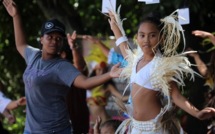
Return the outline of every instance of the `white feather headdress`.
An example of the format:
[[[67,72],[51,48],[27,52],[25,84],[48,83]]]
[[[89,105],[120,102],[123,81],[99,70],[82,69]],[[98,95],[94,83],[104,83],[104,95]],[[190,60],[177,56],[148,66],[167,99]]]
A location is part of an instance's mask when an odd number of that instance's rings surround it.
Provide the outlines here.
[[[176,14],[178,10],[177,10],[170,14],[171,15],[164,17],[166,18],[161,19],[161,23],[162,21],[164,25],[162,29],[161,28],[161,32],[164,37],[162,40],[161,45],[164,57],[165,56],[170,56],[175,55],[177,54],[177,50],[181,40],[181,36],[182,34],[183,44],[185,49],[185,42],[184,31],[182,27],[177,20],[178,18],[178,16],[174,14]],[[183,48],[183,50],[182,53],[184,50]]]

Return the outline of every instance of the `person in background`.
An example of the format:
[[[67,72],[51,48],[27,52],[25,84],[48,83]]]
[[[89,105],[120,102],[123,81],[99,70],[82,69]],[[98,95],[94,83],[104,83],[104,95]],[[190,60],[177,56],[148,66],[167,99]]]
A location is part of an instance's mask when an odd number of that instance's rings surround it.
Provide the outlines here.
[[[89,110],[86,101],[86,89],[79,89],[75,87],[72,87],[73,90],[70,90],[67,96],[67,98],[66,100],[70,118],[72,122],[73,129],[74,129],[73,133],[76,134],[88,133],[89,129]],[[76,43],[71,43],[72,38],[73,39],[76,32],[75,30],[74,33],[72,35],[68,34],[67,33],[68,43],[66,43],[64,44],[60,51],[61,56],[63,59],[67,59],[69,61],[81,72],[85,75],[87,76],[88,74],[88,69],[86,63],[82,54],[82,52],[80,52],[80,48],[76,41]]]
[[[215,53],[214,49],[211,53],[211,55],[210,59],[209,64],[205,64],[198,53],[192,53],[188,54],[189,56],[193,58],[196,64],[198,70],[200,74],[204,77],[206,81],[205,85],[209,87],[208,94],[207,92],[205,106],[208,107],[214,107],[215,109]],[[200,30],[196,30],[192,31],[192,34],[198,37],[205,38],[209,38],[209,39],[214,46],[215,46],[215,37],[212,33]],[[215,134],[215,127],[214,122],[215,124],[215,118],[211,118],[208,122],[208,134]],[[188,48],[188,50],[191,50],[191,48]]]
[[[90,112],[90,133],[92,129],[98,116],[101,118],[102,122],[102,123],[112,118],[110,114],[108,112],[106,108],[110,95],[112,95],[118,98],[124,100],[122,101],[127,101],[128,97],[126,96],[121,95],[117,89],[115,84],[112,79],[103,84],[94,88],[89,91],[87,91],[87,102]],[[87,63],[91,63],[92,65],[91,70],[90,77],[94,76],[98,76],[108,72],[108,68],[107,59],[106,55],[99,49],[101,48],[92,48],[90,52],[85,58]]]
[[[126,65],[127,64],[123,57],[121,53],[117,51],[120,51],[119,48],[115,47],[112,47],[110,48],[104,44],[101,40],[101,39],[94,37],[90,35],[82,35],[81,37],[82,39],[91,41],[92,43],[98,46],[103,53],[107,58],[107,63],[111,65],[112,65],[116,64],[120,62],[122,67]]]
[[[111,80],[100,86],[95,88],[90,91],[87,91],[87,100],[91,115],[90,127],[90,131],[88,132],[91,132],[96,120],[99,115],[102,120],[102,123],[112,118],[110,114],[108,114],[106,107],[111,100],[110,95],[119,99],[125,102],[129,99],[127,95],[123,95],[118,91],[117,86],[117,82],[118,78]],[[90,41],[92,44],[89,55],[87,55],[85,59],[86,59],[87,63],[89,63],[91,72],[91,76],[98,75],[100,75],[106,72],[107,72],[109,67],[120,62],[121,63],[121,67],[125,65],[125,61],[120,53],[118,53],[114,50],[117,48],[109,48],[110,46],[104,44],[102,40],[96,37],[89,35],[79,35],[77,36],[83,40],[85,40]]]
[[[102,122],[100,117],[98,115],[98,117],[95,124],[93,130],[94,128],[94,133],[92,134],[115,134],[115,133],[117,129],[120,125],[122,122],[121,120],[111,119],[106,121],[102,123],[100,122]]]
[[[92,119],[92,123],[94,126],[95,121],[98,116],[100,116],[103,122],[102,123],[106,121],[107,120],[111,119],[110,115],[107,112],[106,108],[105,108],[108,102],[107,102],[110,95],[114,95],[113,96],[118,98],[122,100],[122,101],[126,101],[128,100],[128,96],[122,96],[116,88],[115,83],[111,80],[99,86],[94,88],[88,92],[87,101],[90,111],[90,112]],[[101,62],[101,63],[96,65],[93,70],[90,76],[97,76],[105,73],[106,71],[107,73],[107,65],[105,62]]]
[[[26,103],[25,97],[22,97],[16,100],[12,100],[6,97],[2,91],[4,90],[4,86],[2,82],[0,80],[0,113],[7,119],[9,124],[14,124],[16,122],[16,118],[15,117],[10,111],[15,109],[19,107],[20,106],[24,106]],[[1,134],[5,134],[9,133],[8,131],[4,129],[2,124],[2,120],[0,120],[0,132]]]

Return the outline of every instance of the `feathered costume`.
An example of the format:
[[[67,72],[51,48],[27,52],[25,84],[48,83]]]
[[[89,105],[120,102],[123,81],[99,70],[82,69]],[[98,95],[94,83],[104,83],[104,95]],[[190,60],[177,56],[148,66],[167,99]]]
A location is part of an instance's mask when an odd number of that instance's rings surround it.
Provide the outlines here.
[[[188,53],[192,53],[195,51],[185,52],[183,51],[179,54],[177,51],[181,38],[180,38],[182,34],[184,45],[185,47],[185,40],[184,36],[183,29],[180,24],[176,20],[177,16],[173,14],[177,13],[177,9],[175,12],[161,20],[164,25],[160,33],[166,38],[161,40],[158,44],[160,44],[161,48],[162,54],[158,51],[156,51],[155,55],[153,60],[154,64],[150,71],[150,77],[149,79],[152,84],[153,88],[159,88],[161,92],[165,99],[166,103],[163,108],[159,116],[161,116],[171,109],[172,104],[171,103],[170,92],[170,87],[169,82],[173,81],[177,83],[178,85],[183,86],[185,85],[183,79],[189,75],[194,81],[194,74],[197,74],[191,69],[191,65],[187,57],[184,55]],[[128,64],[123,70],[121,74],[121,78],[130,78],[132,70],[134,63],[139,57],[144,55],[138,44],[137,49],[135,50],[126,49],[127,55],[126,59]],[[125,36],[125,33],[123,29],[123,22],[120,18],[120,6],[116,12],[110,9],[114,16],[116,21],[116,24],[120,30],[123,36]],[[117,130],[116,133],[124,134],[128,128],[131,119],[126,119]],[[128,113],[129,117],[132,118],[132,113],[129,107],[124,105],[116,98],[115,99],[116,102],[123,111]],[[136,96],[131,96],[134,97]]]

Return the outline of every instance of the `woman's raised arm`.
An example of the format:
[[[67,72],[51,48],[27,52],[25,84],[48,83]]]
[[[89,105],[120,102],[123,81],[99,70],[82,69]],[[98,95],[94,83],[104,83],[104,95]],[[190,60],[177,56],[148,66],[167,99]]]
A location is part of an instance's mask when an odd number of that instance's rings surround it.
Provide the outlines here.
[[[27,46],[26,38],[25,35],[24,30],[22,24],[21,17],[17,9],[15,2],[12,0],[4,0],[3,3],[3,4],[5,7],[10,16],[13,18],[14,31],[15,39],[16,47],[18,51],[22,56],[23,58],[24,56],[24,51]]]

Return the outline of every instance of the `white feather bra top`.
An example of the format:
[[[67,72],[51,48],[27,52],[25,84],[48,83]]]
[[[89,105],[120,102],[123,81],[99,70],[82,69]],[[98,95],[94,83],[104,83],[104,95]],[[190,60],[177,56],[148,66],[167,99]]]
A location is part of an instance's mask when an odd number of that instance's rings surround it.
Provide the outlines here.
[[[132,70],[130,78],[130,84],[134,83],[137,84],[142,87],[146,88],[150,90],[159,91],[160,87],[159,89],[159,80],[155,78],[153,78],[151,79],[152,72],[152,68],[154,68],[156,66],[157,56],[156,56],[147,64],[139,70],[138,71],[136,70],[138,62],[144,57],[142,56],[137,58],[135,58],[133,63]]]

